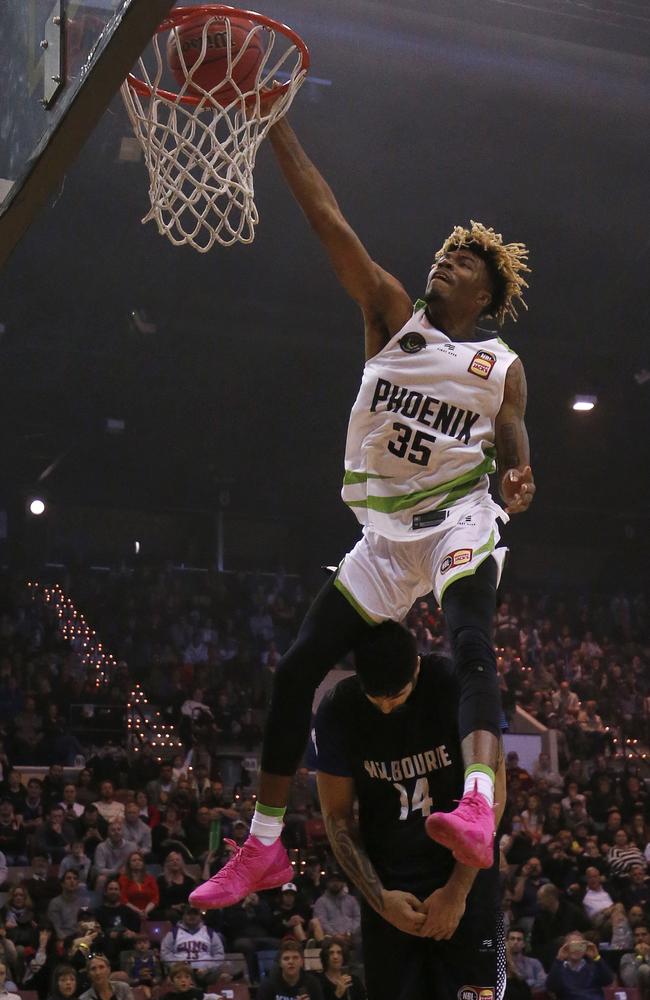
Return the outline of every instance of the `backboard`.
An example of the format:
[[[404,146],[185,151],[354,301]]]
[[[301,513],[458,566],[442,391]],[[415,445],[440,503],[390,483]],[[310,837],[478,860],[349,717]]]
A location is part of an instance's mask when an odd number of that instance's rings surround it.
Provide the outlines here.
[[[174,0],[3,0],[0,9],[0,64],[2,68],[2,100],[0,104],[0,266],[4,261],[62,177],[163,18],[174,4]]]

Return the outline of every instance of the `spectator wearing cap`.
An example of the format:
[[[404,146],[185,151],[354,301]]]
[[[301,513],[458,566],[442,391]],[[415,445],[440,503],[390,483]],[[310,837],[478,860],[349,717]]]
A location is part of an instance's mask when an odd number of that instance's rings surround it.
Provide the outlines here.
[[[525,936],[523,928],[516,925],[509,927],[506,939],[509,958],[517,975],[524,980],[531,990],[544,990],[546,982],[546,974],[540,961],[536,958],[525,955]]]
[[[238,847],[242,847],[249,834],[249,825],[243,820],[239,819],[234,822],[232,828],[232,839]]]
[[[327,878],[325,891],[314,904],[314,916],[319,922],[325,935],[335,937],[342,940],[349,945],[357,948],[360,944],[361,914],[359,904],[355,897],[345,891],[346,887],[346,880],[340,871],[332,871]]]
[[[304,872],[299,877],[296,882],[300,895],[305,900],[312,906],[324,891],[325,887],[324,871],[320,859],[317,855],[311,855],[307,858]]]
[[[271,936],[280,939],[286,936],[291,936],[303,944],[311,935],[317,942],[323,939],[323,933],[319,921],[311,917],[308,906],[299,898],[296,883],[290,882],[281,886],[278,904],[273,911],[270,927]]]
[[[193,906],[185,905],[181,919],[173,929],[166,934],[161,943],[161,959],[168,968],[176,962],[185,962],[189,965],[198,984],[204,986],[209,982],[214,982],[218,976],[220,967],[224,959],[224,946],[218,933],[204,923],[200,911]]]
[[[324,1000],[320,984],[315,977],[304,971],[304,961],[301,947],[296,941],[288,940],[282,943],[278,958],[278,965],[259,986],[256,1000],[288,1000],[288,998],[301,998],[301,1000]]]
[[[650,931],[645,924],[639,924],[633,930],[634,946],[633,951],[622,956],[619,968],[619,978],[625,986],[640,989],[642,997],[646,1000],[650,995]]]

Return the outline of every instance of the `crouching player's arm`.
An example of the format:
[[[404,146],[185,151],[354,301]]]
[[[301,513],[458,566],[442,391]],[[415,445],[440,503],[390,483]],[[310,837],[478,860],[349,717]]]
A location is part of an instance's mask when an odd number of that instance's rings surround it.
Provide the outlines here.
[[[354,779],[331,775],[318,771],[318,788],[322,812],[331,846],[338,863],[371,907],[386,920],[401,931],[418,936],[427,916],[418,910],[421,904],[417,897],[407,892],[386,890],[359,840],[353,813],[355,794]]]
[[[457,862],[446,884],[435,891],[420,904],[420,908],[426,915],[426,920],[420,930],[420,936],[433,938],[437,940],[448,940],[453,936],[465,911],[466,899],[478,873],[478,869],[468,867]],[[495,780],[495,825],[497,830],[504,811],[506,798],[506,781],[503,749],[501,744],[499,752],[499,760]]]

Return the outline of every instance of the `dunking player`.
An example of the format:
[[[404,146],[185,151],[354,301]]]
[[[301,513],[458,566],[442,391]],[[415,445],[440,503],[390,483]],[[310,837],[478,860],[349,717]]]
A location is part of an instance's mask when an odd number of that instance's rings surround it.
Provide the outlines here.
[[[481,872],[454,862],[451,852],[426,836],[424,820],[433,808],[449,809],[463,787],[463,765],[457,721],[459,687],[447,661],[434,656],[418,658],[414,637],[397,622],[384,622],[355,648],[357,675],[344,680],[324,698],[316,717],[314,743],[317,751],[319,796],[333,853],[364,898],[362,933],[368,1000],[501,1000],[504,956],[498,912],[498,865]],[[505,799],[505,771],[500,753],[496,781],[499,818]],[[359,838],[353,816],[355,797],[359,805]]]
[[[373,261],[343,216],[333,194],[283,118],[270,132],[273,149],[290,188],[325,248],[342,285],[362,308],[365,327],[366,361],[360,390],[349,420],[343,496],[364,527],[363,536],[319,594],[303,622],[297,640],[278,664],[265,734],[258,802],[247,842],[220,872],[191,895],[193,904],[203,907],[228,906],[253,891],[290,881],[292,870],[279,839],[291,778],[303,754],[308,734],[313,693],[326,672],[370,629],[383,620],[403,618],[416,598],[433,589],[446,615],[460,687],[459,725],[466,779],[463,797],[453,813],[432,813],[426,828],[432,837],[452,847],[457,860],[479,868],[491,865],[494,825],[492,809],[500,707],[492,633],[496,589],[505,550],[497,548],[500,521],[509,519],[488,493],[488,475],[497,468],[501,495],[510,514],[527,510],[535,492],[524,420],[526,385],[522,362],[497,336],[486,340],[475,324],[483,316],[516,318],[516,305],[525,287],[527,249],[520,243],[503,244],[501,236],[475,222],[468,230],[457,226],[434,257],[422,300],[414,308],[403,286]]]

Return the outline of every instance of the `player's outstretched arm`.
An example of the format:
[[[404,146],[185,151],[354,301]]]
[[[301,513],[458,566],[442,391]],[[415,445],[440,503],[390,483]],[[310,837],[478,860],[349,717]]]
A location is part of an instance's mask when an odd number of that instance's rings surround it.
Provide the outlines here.
[[[419,911],[420,901],[410,893],[395,890],[391,891],[384,888],[371,862],[359,841],[353,815],[355,792],[353,779],[318,772],[317,780],[321,809],[331,847],[339,864],[372,908],[394,926],[400,930],[417,936],[425,920],[425,915]]]
[[[270,140],[279,165],[292,192],[310,224],[325,247],[339,280],[348,293],[362,307],[366,326],[366,357],[373,357],[404,324],[411,314],[412,305],[407,293],[399,281],[383,269],[373,260],[343,215],[331,189],[305,152],[286,118],[282,118],[269,132]]]
[[[506,376],[503,401],[496,418],[495,427],[497,458],[497,469],[500,492],[508,513],[519,513],[527,510],[532,502],[536,489],[530,464],[529,440],[524,420],[527,400],[527,385],[522,361],[518,359],[511,364]]]

